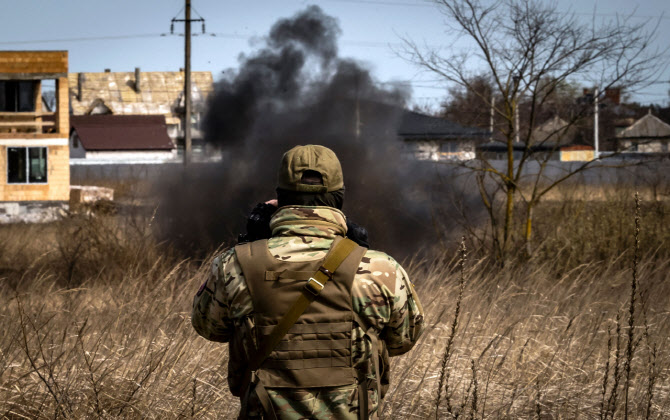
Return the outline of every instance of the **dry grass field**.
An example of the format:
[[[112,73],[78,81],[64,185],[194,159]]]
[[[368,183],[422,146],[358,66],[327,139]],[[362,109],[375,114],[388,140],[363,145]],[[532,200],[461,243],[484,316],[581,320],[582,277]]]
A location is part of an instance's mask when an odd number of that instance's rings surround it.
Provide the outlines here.
[[[531,258],[517,258],[501,268],[467,238],[468,256],[461,266],[457,243],[446,253],[406,262],[426,310],[426,331],[412,353],[393,359],[392,382],[383,410],[382,418],[482,418],[493,419],[626,418],[655,419],[670,418],[670,254],[668,250],[670,207],[667,202],[642,202],[639,259],[635,265],[635,214],[632,193],[626,190],[621,197],[589,203],[578,200],[559,200],[538,210],[536,255]],[[226,385],[227,346],[208,342],[198,337],[189,324],[192,295],[207,274],[207,263],[183,259],[152,238],[151,216],[77,216],[49,225],[0,225],[0,418],[235,418],[238,408]]]

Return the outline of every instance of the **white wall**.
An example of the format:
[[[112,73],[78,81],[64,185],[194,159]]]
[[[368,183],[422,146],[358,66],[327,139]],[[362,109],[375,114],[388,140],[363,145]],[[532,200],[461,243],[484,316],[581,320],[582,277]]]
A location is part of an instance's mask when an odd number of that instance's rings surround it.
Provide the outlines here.
[[[71,159],[71,164],[114,163],[160,163],[176,159],[176,149],[169,151],[86,151],[86,159]]]

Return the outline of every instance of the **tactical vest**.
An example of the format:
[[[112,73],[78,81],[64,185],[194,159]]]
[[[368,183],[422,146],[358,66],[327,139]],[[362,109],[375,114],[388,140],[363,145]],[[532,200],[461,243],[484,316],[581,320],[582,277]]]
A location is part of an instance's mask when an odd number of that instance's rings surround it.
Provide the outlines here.
[[[316,299],[308,307],[261,365],[255,374],[265,387],[288,388],[305,388],[342,386],[354,384],[360,375],[353,367],[351,350],[352,344],[352,323],[355,318],[352,306],[351,289],[355,274],[366,249],[359,246],[346,257]],[[319,269],[323,260],[300,262],[282,261],[271,254],[266,239],[236,246],[235,251],[251,295],[254,309],[255,343],[263,343],[300,294],[311,276]],[[334,245],[341,238],[336,238]]]

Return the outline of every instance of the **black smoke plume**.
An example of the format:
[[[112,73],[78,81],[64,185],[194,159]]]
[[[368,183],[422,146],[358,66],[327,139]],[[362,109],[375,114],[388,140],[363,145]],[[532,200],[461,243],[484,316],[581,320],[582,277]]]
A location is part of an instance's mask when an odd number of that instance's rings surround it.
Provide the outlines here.
[[[436,237],[431,202],[435,185],[434,167],[404,157],[397,131],[409,92],[396,86],[376,83],[366,68],[358,62],[338,57],[337,38],[340,33],[338,22],[316,6],[311,6],[289,19],[278,20],[270,30],[262,48],[249,56],[241,56],[239,69],[227,71],[210,98],[204,124],[205,140],[223,151],[223,161],[215,165],[198,165],[168,181],[160,218],[171,241],[190,250],[207,251],[223,243],[231,243],[244,226],[248,212],[255,204],[275,197],[276,175],[282,154],[293,146],[301,144],[321,144],[334,150],[343,165],[345,184],[344,213],[369,229],[371,247],[388,251],[401,258],[411,255],[422,248],[430,248]]]

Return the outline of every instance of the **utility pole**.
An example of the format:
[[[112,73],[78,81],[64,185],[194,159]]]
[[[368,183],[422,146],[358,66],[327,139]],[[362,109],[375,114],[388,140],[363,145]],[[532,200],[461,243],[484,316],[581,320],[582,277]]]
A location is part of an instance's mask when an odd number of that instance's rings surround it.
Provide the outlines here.
[[[354,129],[355,135],[356,140],[360,140],[361,128],[360,107],[359,94],[359,79],[357,74],[355,77],[355,88],[356,92],[355,103],[355,125]]]
[[[495,95],[492,91],[491,97],[490,116],[490,134],[489,141],[492,142],[493,140],[494,120]]]
[[[191,89],[191,6],[191,0],[185,0],[185,72],[184,95],[185,100],[184,121],[184,165],[187,166],[191,161],[192,138],[191,137]]]
[[[185,49],[184,53],[185,61],[184,69],[185,73],[183,95],[184,93],[184,158],[183,162],[186,167],[190,163],[192,158],[191,115],[192,111],[191,55],[191,22],[202,22],[202,33],[205,34],[205,20],[201,16],[197,19],[191,19],[191,0],[185,0],[185,5],[184,9],[185,15],[184,19],[173,18],[171,22],[171,33],[174,33],[174,22],[184,22],[185,26]]]
[[[515,100],[514,117],[515,115],[515,142],[517,143],[521,142],[519,137],[520,133],[519,126],[519,118],[518,105]]]
[[[594,159],[599,159],[599,103],[598,98],[599,94],[599,90],[596,86],[594,93]]]
[[[519,124],[518,101],[518,90],[520,79],[521,81],[521,77],[518,73],[517,75],[513,76],[514,88],[514,95],[513,99],[514,113],[515,143],[519,143],[520,139],[519,137],[520,133]]]

